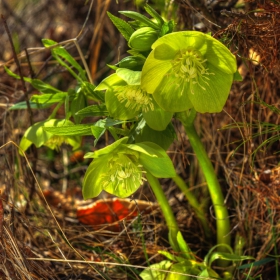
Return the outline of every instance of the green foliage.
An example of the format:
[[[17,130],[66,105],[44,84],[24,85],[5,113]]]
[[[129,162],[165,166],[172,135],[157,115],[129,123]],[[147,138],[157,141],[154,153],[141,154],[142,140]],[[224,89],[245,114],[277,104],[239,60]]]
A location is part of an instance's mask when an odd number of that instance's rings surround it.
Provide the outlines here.
[[[220,244],[209,251],[203,261],[197,261],[179,230],[174,216],[157,178],[171,178],[177,176],[171,160],[166,151],[176,137],[172,121],[174,114],[184,125],[199,160],[202,164],[205,177],[210,178],[208,187],[212,194],[212,202],[225,210],[215,214],[218,221],[217,236],[227,236],[224,241],[230,244],[228,213],[223,205],[223,196],[212,165],[198,137],[192,129],[196,112],[220,112],[226,102],[232,82],[241,78],[237,71],[236,58],[224,45],[209,35],[194,31],[173,32],[174,22],[163,19],[152,7],[145,5],[145,9],[152,19],[133,11],[121,11],[120,13],[133,21],[127,22],[109,13],[109,17],[128,43],[130,56],[125,57],[115,65],[109,65],[115,72],[104,79],[96,87],[87,80],[86,72],[64,47],[49,39],[42,40],[45,47],[50,49],[54,59],[74,77],[77,82],[75,89],[71,88],[64,92],[40,80],[23,77],[31,85],[40,92],[32,96],[30,102],[31,108],[47,108],[55,104],[54,109],[47,120],[35,124],[27,129],[20,143],[21,150],[25,151],[33,144],[37,147],[46,146],[52,149],[58,149],[63,142],[69,144],[75,149],[81,145],[81,136],[92,135],[94,147],[107,130],[116,142],[103,148],[86,154],[85,158],[93,159],[86,172],[83,183],[83,195],[85,199],[98,196],[103,190],[118,197],[127,197],[133,194],[148,180],[161,206],[169,231],[170,243],[176,254],[160,251],[167,259],[143,271],[140,275],[143,279],[192,279],[192,276],[218,278],[218,274],[213,268],[213,262],[217,260],[229,261],[235,263],[252,259],[251,257],[235,255],[228,244]],[[62,105],[65,109],[64,119],[57,119],[56,112]],[[96,123],[83,123],[85,117],[101,117]],[[11,110],[26,108],[26,104],[22,103],[12,106]],[[17,79],[21,78],[6,68],[6,73]]]

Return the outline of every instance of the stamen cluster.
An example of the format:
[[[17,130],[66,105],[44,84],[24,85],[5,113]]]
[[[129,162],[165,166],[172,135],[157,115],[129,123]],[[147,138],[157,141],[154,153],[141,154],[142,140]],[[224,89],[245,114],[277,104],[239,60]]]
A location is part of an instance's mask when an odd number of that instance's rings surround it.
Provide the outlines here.
[[[105,189],[108,185],[112,185],[115,191],[118,187],[122,187],[126,190],[136,188],[141,185],[147,180],[142,175],[146,172],[142,170],[142,165],[138,164],[138,165],[133,162],[128,156],[124,155],[114,155],[108,162],[108,172],[102,176],[103,178],[102,182]]]
[[[213,73],[209,73],[206,67],[206,63],[207,59],[204,59],[199,51],[190,47],[186,49],[179,50],[172,62],[172,70],[175,75],[175,77],[180,79],[179,86],[183,86],[181,93],[182,95],[184,87],[184,83],[197,84],[204,90],[207,89],[200,83],[201,81],[208,85],[209,85],[207,81],[209,75],[216,75]],[[194,94],[193,90],[191,85],[191,93]]]
[[[125,107],[132,109],[130,110],[134,110],[138,111],[141,110],[144,112],[152,111],[154,110],[154,106],[152,102],[152,98],[143,90],[142,90],[140,86],[136,85],[127,85],[125,86],[116,86],[114,87],[115,93],[117,97],[120,102],[126,102]]]

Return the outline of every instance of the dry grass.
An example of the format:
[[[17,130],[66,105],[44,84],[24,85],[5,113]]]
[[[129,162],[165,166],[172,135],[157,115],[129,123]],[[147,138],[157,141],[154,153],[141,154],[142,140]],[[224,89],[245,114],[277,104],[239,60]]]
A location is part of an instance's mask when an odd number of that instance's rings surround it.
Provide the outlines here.
[[[0,148],[0,180],[1,184],[0,217],[0,279],[139,279],[136,267],[148,267],[148,260],[152,263],[162,260],[157,250],[168,250],[167,229],[158,208],[149,215],[141,215],[141,223],[136,219],[123,224],[121,232],[113,233],[105,227],[98,230],[78,223],[75,210],[80,199],[80,191],[61,196],[69,201],[55,204],[52,200],[44,201],[41,189],[52,188],[61,192],[63,183],[67,185],[69,190],[80,189],[83,174],[87,163],[66,162],[61,153],[47,154],[47,150],[32,151],[28,153],[28,161],[19,155],[16,147],[9,140],[18,144],[31,116],[26,111],[7,111],[8,105],[24,100],[21,84],[6,75],[0,67],[0,112],[2,121],[0,134],[1,144],[10,143]],[[207,31],[212,31],[216,37],[224,40],[239,58],[239,69],[243,77],[243,82],[235,82],[223,112],[213,115],[198,115],[196,125],[214,165],[224,191],[231,216],[232,236],[240,235],[245,239],[244,254],[253,256],[260,260],[274,253],[272,227],[274,227],[279,253],[279,199],[280,189],[278,128],[279,124],[279,59],[279,21],[280,4],[262,0],[262,13],[242,16],[233,13],[220,17],[216,10],[211,14],[219,28],[194,13],[199,7],[187,5],[185,1],[179,3],[180,23],[182,27],[190,24],[190,16],[203,22]],[[77,36],[83,25],[89,8],[82,0],[69,5],[67,1],[38,1],[33,3],[21,0],[21,8],[15,3],[2,1],[3,12],[12,34],[18,34],[19,49],[40,47],[40,39],[48,37],[60,42]],[[115,63],[125,54],[124,43],[104,13],[109,9],[114,15],[118,10],[133,9],[132,3],[99,0],[95,3],[79,42],[89,64],[93,79],[97,83],[108,71],[106,63]],[[171,180],[163,180],[162,184],[173,208],[181,230],[198,257],[202,258],[215,243],[215,239],[205,242],[202,229],[187,202]],[[210,226],[214,229],[215,221],[211,214],[211,203],[205,199],[205,183],[199,171],[197,162],[180,126],[175,123],[179,140],[170,148],[169,153],[177,170],[188,183],[191,189],[208,208]],[[46,77],[63,88],[74,84],[72,78],[49,60],[49,53],[44,51],[30,56],[34,72],[40,79]],[[8,41],[5,34],[0,43],[1,54],[0,61],[15,69]],[[257,275],[262,268],[264,279],[273,279],[275,269],[273,263],[254,270],[250,276]],[[146,185],[133,197],[153,201],[155,197]],[[48,111],[34,112],[33,121],[39,121],[47,117]],[[30,72],[25,55],[20,61],[26,75]],[[90,151],[92,139],[85,138],[83,152]],[[273,135],[276,141],[270,145],[260,146]],[[252,3],[247,3],[243,12],[255,9]],[[63,147],[64,155],[72,155],[68,148]],[[60,176],[68,163],[67,176]],[[70,46],[69,50],[79,59],[75,49]],[[268,131],[267,123],[274,124],[274,129]],[[246,279],[241,275],[236,275],[236,279]],[[78,168],[77,172],[71,173],[72,168]],[[32,95],[32,89],[28,89],[28,94]],[[1,33],[6,34],[1,26]]]

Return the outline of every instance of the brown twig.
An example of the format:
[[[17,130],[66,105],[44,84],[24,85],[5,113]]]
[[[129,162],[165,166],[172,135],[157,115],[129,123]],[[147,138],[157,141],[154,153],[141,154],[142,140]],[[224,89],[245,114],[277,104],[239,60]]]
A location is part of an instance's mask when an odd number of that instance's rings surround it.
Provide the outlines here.
[[[6,21],[5,17],[1,14],[2,22],[3,20],[4,27],[7,33],[12,50],[14,58],[14,60],[17,66],[20,78],[22,84],[23,90],[25,97],[26,102],[29,115],[30,126],[31,125],[33,124],[33,115],[28,98],[27,90],[25,84],[21,69],[19,61],[17,57],[14,45],[12,39],[11,34]]]

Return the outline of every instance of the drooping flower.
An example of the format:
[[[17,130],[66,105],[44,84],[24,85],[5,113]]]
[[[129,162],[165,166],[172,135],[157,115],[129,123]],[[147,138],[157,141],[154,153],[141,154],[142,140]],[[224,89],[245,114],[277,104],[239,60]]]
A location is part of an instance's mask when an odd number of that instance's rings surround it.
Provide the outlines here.
[[[212,113],[221,111],[226,101],[237,69],[236,58],[223,44],[209,35],[194,31],[184,31],[168,34],[158,39],[152,46],[152,50],[143,66],[141,83],[142,89],[153,95],[156,102],[165,110],[173,112],[178,112],[187,110],[193,107],[197,111],[203,113],[208,112]]]
[[[165,111],[158,106],[151,95],[141,88],[140,84],[141,80],[141,71],[134,71],[122,68],[116,71],[116,73],[104,79],[94,90],[106,90],[105,97],[105,101],[107,109],[111,117],[120,120],[130,120],[142,113],[144,118],[149,126],[155,130],[164,130],[170,121],[173,114]]]
[[[175,171],[172,162],[164,150],[156,144],[149,142],[144,142],[136,144],[126,144],[128,139],[127,136],[106,147],[93,153],[89,153],[84,156],[87,158],[94,158],[94,159],[87,169],[84,179],[83,186],[83,195],[85,199],[98,196],[102,190],[122,198],[127,197],[134,193],[146,180],[144,175],[148,170],[153,176],[165,178],[175,176]]]
[[[60,146],[64,143],[71,145],[75,149],[79,148],[81,141],[81,137],[77,136],[61,136],[45,131],[44,127],[50,127],[68,125],[73,125],[73,123],[68,120],[52,119],[36,123],[27,129],[22,138],[20,142],[20,148],[25,151],[33,144],[38,148],[42,146],[46,146],[54,150],[59,150]]]

